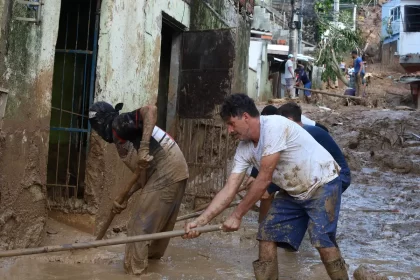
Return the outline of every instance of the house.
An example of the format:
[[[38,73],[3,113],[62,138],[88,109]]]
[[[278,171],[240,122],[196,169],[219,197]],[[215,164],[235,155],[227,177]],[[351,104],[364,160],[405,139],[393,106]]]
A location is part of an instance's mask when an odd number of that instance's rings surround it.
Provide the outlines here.
[[[420,70],[420,0],[392,0],[382,5],[382,35],[383,39],[382,56],[382,64],[390,64],[399,63],[408,73],[418,71]]]
[[[228,141],[220,123],[215,126],[215,117],[224,97],[232,92],[246,92],[251,14],[253,10],[253,0],[220,0],[216,1],[196,0],[43,0],[23,1],[5,0],[0,3],[0,249],[11,249],[39,245],[45,233],[46,219],[50,217],[78,223],[78,227],[94,233],[107,216],[112,206],[112,201],[131,177],[131,173],[118,158],[115,148],[101,140],[96,133],[92,133],[88,120],[88,108],[94,101],[124,102],[123,112],[131,111],[147,104],[158,104],[158,125],[163,128],[179,142],[190,167],[191,182],[200,182],[201,190],[190,184],[187,188],[192,204],[198,192],[210,192],[210,179],[215,180],[216,176],[200,177],[200,174],[221,174],[213,184],[220,187],[225,171],[227,151],[219,147],[220,141]],[[124,225],[131,205],[117,220]],[[214,141],[207,140],[217,136]]]

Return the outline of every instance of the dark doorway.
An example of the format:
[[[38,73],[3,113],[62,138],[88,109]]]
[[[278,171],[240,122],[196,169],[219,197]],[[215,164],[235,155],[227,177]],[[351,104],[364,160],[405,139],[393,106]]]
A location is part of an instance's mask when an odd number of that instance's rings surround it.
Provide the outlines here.
[[[169,78],[170,74],[171,54],[172,44],[172,39],[174,31],[169,25],[163,22],[162,24],[161,39],[161,48],[159,78],[158,98],[157,99],[158,114],[157,125],[158,126],[166,131],[167,104],[168,102]]]
[[[171,91],[176,92],[178,88],[174,89],[177,83],[179,72],[180,40],[182,33],[185,27],[183,26],[173,18],[162,12],[161,46],[159,80],[159,84],[157,102],[158,111],[157,126],[167,131],[171,123],[167,123],[168,118],[170,119],[174,112],[168,112],[176,110],[172,101],[168,102],[173,96],[171,98]]]

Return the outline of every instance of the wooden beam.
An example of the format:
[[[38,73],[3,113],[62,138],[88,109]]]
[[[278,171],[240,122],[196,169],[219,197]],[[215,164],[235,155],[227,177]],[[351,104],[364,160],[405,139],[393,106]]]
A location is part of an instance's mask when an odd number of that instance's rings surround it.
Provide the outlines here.
[[[323,91],[317,90],[308,89],[300,87],[295,87],[296,89],[305,90],[315,93],[322,94],[335,97],[343,98],[348,99],[359,100],[363,100],[363,98],[355,96],[343,95],[332,93],[327,92]]]

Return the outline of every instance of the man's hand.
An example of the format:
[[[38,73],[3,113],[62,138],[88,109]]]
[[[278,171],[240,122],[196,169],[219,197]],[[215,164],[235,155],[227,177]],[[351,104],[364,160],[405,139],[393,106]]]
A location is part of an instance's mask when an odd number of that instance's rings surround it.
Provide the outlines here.
[[[223,231],[227,232],[231,232],[236,231],[238,230],[241,224],[241,218],[239,218],[233,213],[223,224]]]
[[[112,212],[116,213],[114,214],[119,214],[124,210],[126,209],[127,205],[127,200],[125,200],[123,204],[120,204],[116,201],[113,202]]]
[[[184,228],[185,230],[185,234],[181,237],[184,239],[191,239],[196,238],[200,236],[200,233],[194,230],[194,228],[196,228],[200,226],[204,226],[206,224],[203,224],[196,220],[193,221],[185,224]]]
[[[148,168],[150,163],[153,159],[153,156],[150,156],[149,153],[149,142],[141,141],[139,150],[138,155],[139,160],[138,161],[138,165],[140,169],[146,169]]]

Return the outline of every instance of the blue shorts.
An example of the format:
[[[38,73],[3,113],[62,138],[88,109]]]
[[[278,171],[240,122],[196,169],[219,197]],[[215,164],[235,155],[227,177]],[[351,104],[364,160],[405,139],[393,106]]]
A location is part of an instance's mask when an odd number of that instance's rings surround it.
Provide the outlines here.
[[[269,241],[276,242],[279,247],[287,248],[297,251],[304,237],[306,231],[308,228],[312,246],[319,248],[337,247],[336,238],[336,232],[341,202],[341,181],[339,177],[318,188],[312,196],[312,197],[306,200],[298,200],[290,196],[284,191],[277,194],[267,215],[260,224],[257,236],[257,240],[262,241]]]

